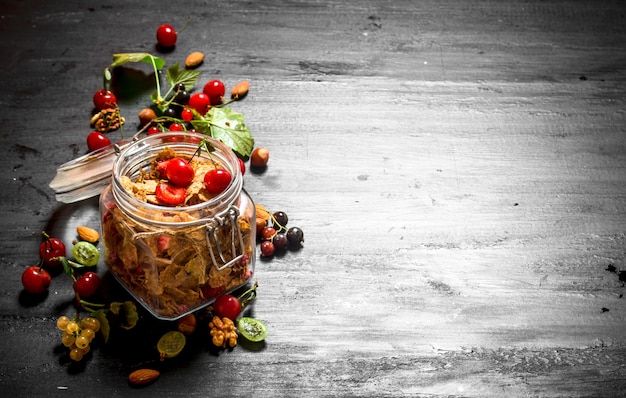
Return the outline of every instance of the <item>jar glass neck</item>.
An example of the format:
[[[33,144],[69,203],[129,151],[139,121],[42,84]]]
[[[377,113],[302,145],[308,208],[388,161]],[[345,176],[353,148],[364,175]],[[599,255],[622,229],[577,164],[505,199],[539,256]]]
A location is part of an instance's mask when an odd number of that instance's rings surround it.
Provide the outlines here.
[[[175,132],[177,133],[162,133],[149,136],[134,143],[124,150],[116,160],[113,167],[112,194],[121,210],[136,221],[174,228],[205,223],[209,220],[224,214],[239,198],[242,190],[243,180],[237,157],[230,148],[218,141],[200,134]],[[128,192],[122,183],[122,176],[135,180],[148,172],[158,154],[165,149],[169,148],[182,157],[190,158],[197,152],[200,140],[205,140],[213,151],[209,153],[204,150],[195,155],[201,159],[216,163],[229,172],[232,177],[231,183],[223,192],[204,202],[188,206],[173,207],[157,205],[145,202],[138,199],[132,194]]]

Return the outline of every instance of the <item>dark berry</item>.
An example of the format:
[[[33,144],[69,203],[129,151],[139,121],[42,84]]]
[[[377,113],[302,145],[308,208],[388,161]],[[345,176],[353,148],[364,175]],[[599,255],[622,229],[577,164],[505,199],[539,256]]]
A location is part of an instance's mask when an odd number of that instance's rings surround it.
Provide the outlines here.
[[[292,227],[288,230],[287,235],[287,237],[290,245],[295,246],[297,246],[304,242],[303,232],[300,228],[296,227]]]
[[[279,251],[285,250],[288,246],[289,242],[286,234],[282,232],[281,233],[277,233],[274,237],[272,241],[274,245],[276,250],[281,250]]]
[[[286,231],[287,229],[286,227],[288,222],[288,218],[287,214],[281,211],[278,211],[273,214],[273,224],[274,228],[278,231]]]

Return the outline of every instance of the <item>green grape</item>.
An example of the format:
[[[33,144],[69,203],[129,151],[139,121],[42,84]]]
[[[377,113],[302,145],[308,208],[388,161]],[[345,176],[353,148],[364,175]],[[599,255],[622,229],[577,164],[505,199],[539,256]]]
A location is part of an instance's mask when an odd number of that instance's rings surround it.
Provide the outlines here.
[[[73,334],[69,333],[66,331],[62,336],[61,341],[63,345],[67,347],[71,347],[75,342],[75,338]]]
[[[75,347],[70,351],[69,356],[70,358],[75,361],[81,361],[84,355],[81,349]]]
[[[58,329],[62,331],[65,331],[67,326],[70,321],[70,318],[66,316],[60,316],[57,320],[56,324]]]
[[[258,342],[263,341],[267,337],[268,333],[267,326],[261,321],[254,318],[246,317],[242,317],[238,319],[237,324],[239,332],[248,340],[254,342]]]
[[[72,249],[72,254],[75,260],[82,265],[87,266],[95,266],[98,262],[100,254],[97,248],[92,243],[85,241],[80,241],[75,244]]]
[[[159,340],[157,344],[157,348],[160,354],[161,361],[166,358],[171,358],[177,356],[181,352],[184,347],[186,343],[186,339],[184,334],[178,331],[169,331],[162,336]]]
[[[75,340],[75,344],[77,348],[82,349],[88,346],[90,342],[88,338],[82,335],[79,335]]]

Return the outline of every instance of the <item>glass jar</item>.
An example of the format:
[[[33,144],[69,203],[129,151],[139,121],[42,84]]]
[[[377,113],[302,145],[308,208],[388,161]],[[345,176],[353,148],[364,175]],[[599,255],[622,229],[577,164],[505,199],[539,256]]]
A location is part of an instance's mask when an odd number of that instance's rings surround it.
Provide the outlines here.
[[[100,199],[103,255],[108,269],[128,292],[158,319],[175,320],[212,303],[217,296],[234,290],[243,285],[252,277],[255,261],[255,205],[243,188],[243,178],[236,155],[225,145],[218,141],[200,134],[175,132],[152,135],[137,141],[125,148],[114,162],[112,182],[103,192]],[[171,207],[142,201],[126,189],[129,181],[135,181],[149,172],[158,154],[167,149],[172,149],[178,157],[191,158],[198,149],[198,145],[202,139],[207,141],[210,154],[205,150],[195,155],[200,161],[219,165],[231,174],[233,180],[224,191],[206,201],[187,206]]]

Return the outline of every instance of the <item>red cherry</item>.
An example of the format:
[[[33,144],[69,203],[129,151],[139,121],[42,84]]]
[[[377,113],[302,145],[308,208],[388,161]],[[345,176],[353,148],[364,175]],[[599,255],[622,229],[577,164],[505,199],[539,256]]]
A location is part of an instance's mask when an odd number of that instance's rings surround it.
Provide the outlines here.
[[[101,279],[96,273],[92,272],[87,272],[84,274],[74,282],[74,288],[77,293],[81,297],[87,298],[94,295],[97,291],[101,283]]]
[[[150,126],[147,131],[147,135],[152,135],[157,134],[163,131],[158,127],[156,126]]]
[[[238,317],[241,311],[241,304],[237,298],[229,294],[225,294],[218,297],[215,301],[213,305],[213,309],[216,315],[220,317],[225,317],[234,320]]]
[[[231,174],[227,170],[223,169],[214,169],[207,172],[204,177],[204,184],[208,192],[212,194],[216,195],[224,191],[229,185],[232,179]]]
[[[202,92],[200,93],[196,93],[191,96],[189,101],[188,106],[194,109],[201,115],[205,115],[207,112],[210,105],[210,101],[209,96]]]
[[[87,137],[87,145],[90,152],[92,152],[101,148],[111,145],[111,141],[105,135],[98,131],[92,131]]]
[[[51,237],[46,239],[40,244],[39,251],[40,257],[45,265],[52,267],[56,267],[61,265],[61,262],[58,260],[50,260],[53,258],[58,257],[62,257],[66,256],[66,246],[60,239]]]
[[[194,116],[194,115],[193,111],[189,108],[184,108],[181,112],[181,119],[187,122],[193,120]]]
[[[222,99],[225,94],[225,85],[219,80],[212,80],[204,85],[203,92],[209,97],[211,105],[216,105],[221,103]]]
[[[176,44],[177,38],[177,33],[172,25],[166,24],[162,24],[157,30],[156,36],[158,44],[163,47],[172,47]]]
[[[35,294],[41,294],[45,292],[50,285],[51,281],[51,277],[49,273],[44,269],[38,266],[30,266],[23,272],[22,277],[22,282],[24,289],[30,293]]]
[[[180,158],[173,158],[168,161],[165,170],[165,174],[168,180],[175,185],[182,187],[187,187],[192,181],[194,177],[195,173],[189,162],[184,159]]]
[[[116,97],[112,91],[104,89],[100,89],[94,94],[93,99],[94,106],[99,110],[108,109],[117,107],[117,101]]]

